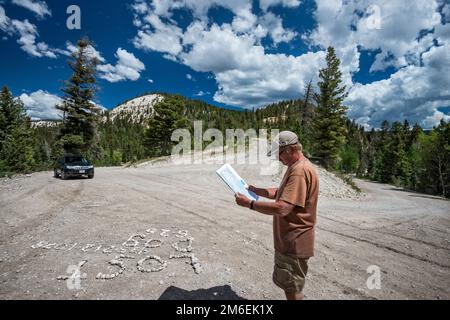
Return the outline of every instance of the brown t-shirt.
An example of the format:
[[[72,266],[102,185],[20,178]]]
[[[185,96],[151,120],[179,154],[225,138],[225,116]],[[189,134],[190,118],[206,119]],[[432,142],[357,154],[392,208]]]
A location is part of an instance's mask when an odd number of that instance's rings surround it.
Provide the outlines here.
[[[288,168],[277,192],[276,200],[282,200],[290,203],[296,206],[291,213],[284,216],[275,215],[273,220],[274,242],[275,250],[280,253],[285,255],[303,258],[314,256],[314,237],[316,218],[316,212],[319,188],[317,175],[315,169],[308,159],[304,159],[296,162]]]

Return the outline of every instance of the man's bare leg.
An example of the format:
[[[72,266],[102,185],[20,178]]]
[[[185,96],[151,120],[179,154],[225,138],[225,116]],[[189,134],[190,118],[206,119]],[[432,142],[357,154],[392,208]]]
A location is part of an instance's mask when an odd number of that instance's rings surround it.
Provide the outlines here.
[[[298,293],[297,292],[295,293],[291,293],[285,292],[285,293],[287,300],[303,300],[304,298],[304,294],[302,292]]]

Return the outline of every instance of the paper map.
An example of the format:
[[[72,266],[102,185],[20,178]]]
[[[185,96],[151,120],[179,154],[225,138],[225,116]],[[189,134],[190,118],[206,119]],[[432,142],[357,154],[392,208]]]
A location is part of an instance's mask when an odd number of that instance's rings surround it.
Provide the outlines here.
[[[226,164],[216,171],[218,175],[228,186],[234,193],[240,193],[242,194],[251,200],[258,200],[258,196],[252,192],[247,189],[248,187],[247,183],[245,182],[229,164]]]

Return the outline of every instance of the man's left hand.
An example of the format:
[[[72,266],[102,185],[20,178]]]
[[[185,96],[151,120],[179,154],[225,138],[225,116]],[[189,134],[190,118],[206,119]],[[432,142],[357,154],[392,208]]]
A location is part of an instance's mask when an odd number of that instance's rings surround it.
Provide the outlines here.
[[[245,196],[239,193],[236,193],[235,196],[236,203],[240,206],[248,208],[250,207],[251,200],[249,199]]]

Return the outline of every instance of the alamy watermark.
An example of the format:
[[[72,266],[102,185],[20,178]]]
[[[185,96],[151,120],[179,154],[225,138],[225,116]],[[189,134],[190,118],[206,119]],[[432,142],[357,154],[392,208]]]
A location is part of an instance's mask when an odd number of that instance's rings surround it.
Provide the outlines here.
[[[67,19],[66,21],[66,25],[69,30],[80,30],[81,28],[81,10],[79,6],[77,5],[69,5],[71,6],[67,7],[66,13],[70,15]]]
[[[69,265],[66,271],[66,273],[70,275],[68,276],[60,276],[56,279],[60,280],[64,280],[66,281],[66,285],[69,290],[80,290],[81,288],[81,281],[82,279],[86,279],[87,275],[86,273],[81,273],[81,267],[88,261],[84,260],[75,265]]]
[[[371,5],[366,9],[367,16],[364,21],[368,30],[377,30],[381,29],[381,10],[379,6],[377,5]]]
[[[268,158],[267,153],[271,147],[271,143],[279,133],[279,129],[271,129],[270,134],[270,140],[267,128],[258,130],[251,128],[246,130],[240,129],[226,129],[225,132],[215,128],[210,128],[203,131],[203,121],[194,121],[193,137],[189,130],[185,129],[178,129],[172,132],[171,140],[178,143],[172,148],[171,157],[171,161],[175,164],[216,164],[218,165],[227,163],[232,164],[241,164],[260,165],[260,173],[263,175],[269,175],[277,173],[280,165],[278,161],[278,153],[274,153]],[[203,146],[207,143],[206,147]]]
[[[379,266],[375,265],[371,265],[367,267],[367,273],[370,274],[366,282],[366,285],[369,290],[377,289],[381,289],[381,271]]]

